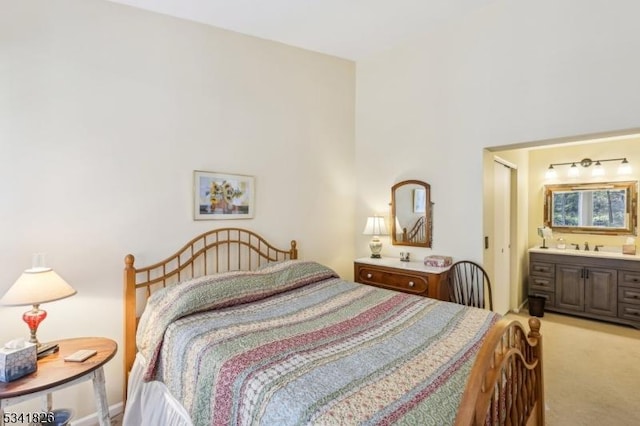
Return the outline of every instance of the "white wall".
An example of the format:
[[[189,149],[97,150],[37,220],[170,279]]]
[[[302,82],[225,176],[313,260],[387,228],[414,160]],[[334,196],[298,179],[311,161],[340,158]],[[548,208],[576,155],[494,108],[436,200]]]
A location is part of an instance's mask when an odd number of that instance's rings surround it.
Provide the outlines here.
[[[354,121],[355,65],[351,62],[107,2],[95,0],[0,0],[0,245],[0,293],[4,293],[30,263],[32,252],[46,252],[48,263],[78,291],[76,296],[41,306],[50,313],[38,333],[42,341],[81,336],[103,336],[122,341],[122,270],[125,253],[134,253],[140,265],[157,260],[172,253],[194,235],[216,227],[233,226],[248,227],[284,248],[297,238],[301,257],[323,262],[349,278],[352,274],[354,218]],[[256,179],[256,214],[254,220],[194,222],[192,218],[192,170],[204,170],[253,175]],[[56,407],[75,407],[78,418],[94,411],[92,387],[81,385],[55,395]],[[0,342],[29,333],[20,316],[27,307],[0,307]],[[121,401],[122,354],[106,366],[109,404]]]
[[[496,0],[481,10],[409,43],[358,62],[356,76],[356,169],[358,188],[356,218],[364,217],[375,206],[385,206],[389,199],[390,186],[409,177],[430,182],[434,204],[434,249],[414,249],[416,259],[430,252],[481,261],[483,253],[483,195],[482,148],[638,127],[637,109],[640,102],[640,56],[640,30],[636,22],[640,11],[640,3],[633,0],[608,1],[544,0],[537,2],[518,2]],[[366,236],[356,236],[356,253],[366,255]],[[386,244],[382,254],[397,254],[402,248]]]

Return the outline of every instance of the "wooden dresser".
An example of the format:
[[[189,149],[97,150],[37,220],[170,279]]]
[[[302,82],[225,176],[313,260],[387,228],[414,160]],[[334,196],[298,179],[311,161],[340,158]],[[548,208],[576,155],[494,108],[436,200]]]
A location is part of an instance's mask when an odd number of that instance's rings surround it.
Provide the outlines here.
[[[354,280],[359,283],[423,296],[446,301],[449,301],[448,280],[448,267],[441,268],[425,266],[421,261],[402,262],[398,258],[384,257],[379,259],[367,258],[356,259],[354,263]]]

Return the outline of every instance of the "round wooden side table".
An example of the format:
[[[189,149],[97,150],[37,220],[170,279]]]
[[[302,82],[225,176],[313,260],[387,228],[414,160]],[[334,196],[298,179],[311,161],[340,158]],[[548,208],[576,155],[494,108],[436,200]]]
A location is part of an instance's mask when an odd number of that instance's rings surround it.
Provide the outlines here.
[[[103,366],[114,357],[117,350],[117,343],[110,339],[98,337],[85,337],[60,340],[52,343],[58,343],[59,351],[37,360],[37,371],[12,382],[4,383],[0,381],[0,426],[11,423],[20,417],[24,420],[14,423],[29,423],[29,416],[36,416],[35,413],[13,413],[5,412],[6,407],[32,398],[43,397],[43,410],[48,413],[52,411],[52,392],[92,379],[97,408],[98,419],[101,426],[109,426],[110,422]],[[65,357],[83,349],[91,349],[96,350],[97,354],[82,362],[72,362],[64,361]]]

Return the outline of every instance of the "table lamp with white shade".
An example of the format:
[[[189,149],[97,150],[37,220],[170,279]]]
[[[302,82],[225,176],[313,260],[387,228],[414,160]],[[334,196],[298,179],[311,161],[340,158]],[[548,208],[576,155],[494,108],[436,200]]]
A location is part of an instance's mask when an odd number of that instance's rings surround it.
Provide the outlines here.
[[[374,216],[368,217],[363,234],[366,235],[371,235],[373,236],[370,242],[369,246],[371,250],[371,258],[381,258],[380,254],[382,247],[382,243],[379,238],[380,235],[388,235],[388,233],[385,222],[384,217],[380,216]]]
[[[68,283],[49,267],[44,266],[43,256],[39,254],[34,256],[34,260],[32,268],[25,270],[21,275],[0,300],[0,304],[7,306],[19,306],[32,305],[32,309],[23,314],[23,319],[30,329],[30,342],[35,343],[38,347],[38,353],[44,347],[38,341],[36,333],[39,325],[47,316],[47,312],[39,308],[40,304],[59,300],[76,294],[76,290],[71,287]]]

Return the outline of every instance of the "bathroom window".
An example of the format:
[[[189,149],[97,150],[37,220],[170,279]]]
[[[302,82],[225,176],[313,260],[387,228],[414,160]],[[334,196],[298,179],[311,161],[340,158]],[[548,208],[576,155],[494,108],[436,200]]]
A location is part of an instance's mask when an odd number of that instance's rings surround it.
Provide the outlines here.
[[[626,204],[626,191],[621,189],[613,190],[563,191],[553,192],[553,219],[552,223],[553,227],[561,226],[596,227],[619,228],[625,226]]]

